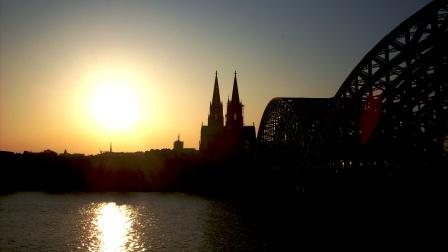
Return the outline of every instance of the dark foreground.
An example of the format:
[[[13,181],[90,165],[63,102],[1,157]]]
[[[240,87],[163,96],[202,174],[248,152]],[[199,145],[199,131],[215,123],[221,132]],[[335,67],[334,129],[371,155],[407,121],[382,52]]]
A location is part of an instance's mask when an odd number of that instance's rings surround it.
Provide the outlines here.
[[[444,191],[447,164],[440,167],[414,165],[410,162],[404,167],[370,167],[333,169],[321,167],[300,169],[293,163],[279,167],[258,161],[255,156],[247,155],[231,159],[210,159],[196,152],[179,152],[164,150],[136,153],[108,153],[92,156],[86,156],[78,154],[58,154],[49,150],[39,153],[25,152],[21,154],[0,151],[0,192],[7,193],[22,191],[69,192],[137,192],[182,192],[191,194],[237,198],[256,195],[267,195],[274,197],[281,195],[294,197],[302,193],[319,193],[325,195],[381,195],[402,194],[407,195],[436,194]]]
[[[427,236],[437,240],[446,196],[444,169],[437,168],[381,169],[331,169],[321,168],[301,170],[273,167],[247,157],[217,162],[200,156],[196,153],[177,153],[170,151],[128,154],[124,153],[91,156],[58,154],[49,151],[41,153],[1,153],[0,214],[0,251],[118,251],[122,250],[135,251],[149,250],[164,251],[245,251],[298,250],[309,247],[316,248],[329,246],[334,249],[340,246],[366,249],[373,247],[383,248],[392,242],[399,245],[425,241]]]

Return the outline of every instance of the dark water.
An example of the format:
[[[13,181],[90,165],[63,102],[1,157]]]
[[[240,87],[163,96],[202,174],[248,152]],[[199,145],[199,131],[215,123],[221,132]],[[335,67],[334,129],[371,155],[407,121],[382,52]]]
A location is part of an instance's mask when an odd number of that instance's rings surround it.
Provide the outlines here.
[[[33,193],[17,193],[0,197],[0,250],[7,251],[136,251],[158,250],[181,251],[240,250],[264,250],[270,243],[269,238],[260,236],[258,231],[251,223],[244,219],[244,215],[238,205],[226,200],[218,200],[178,193],[130,193],[126,194],[106,193],[57,194]]]
[[[260,197],[235,200],[210,198],[178,193],[89,193],[67,194],[22,193],[0,196],[0,251],[273,251],[298,251],[310,246],[317,248],[324,246],[353,245],[355,241],[362,241],[365,246],[399,241],[397,234],[410,234],[402,236],[408,238],[427,229],[420,228],[433,214],[429,215],[417,209],[423,205],[427,209],[433,209],[428,202],[415,201],[415,196],[409,201],[402,201],[402,195],[389,196],[387,201],[383,195],[377,196],[357,195],[353,197],[328,196],[316,195],[311,196],[303,195],[298,199],[284,198],[280,200],[277,193],[270,197]]]

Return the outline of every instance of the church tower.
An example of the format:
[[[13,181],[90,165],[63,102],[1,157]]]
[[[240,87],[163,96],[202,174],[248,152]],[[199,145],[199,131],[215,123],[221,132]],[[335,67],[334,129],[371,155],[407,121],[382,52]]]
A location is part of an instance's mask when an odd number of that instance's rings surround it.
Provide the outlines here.
[[[210,104],[210,112],[208,118],[208,125],[201,125],[201,131],[200,150],[209,157],[218,158],[227,158],[235,154],[242,153],[250,153],[254,151],[256,143],[255,128],[254,126],[244,126],[243,115],[243,105],[240,100],[239,96],[237,78],[235,71],[231,100],[228,100],[225,127],[223,120],[223,106],[220,98],[217,74],[216,71],[212,102]]]
[[[213,95],[212,100],[209,107],[208,124],[207,126],[203,125],[202,124],[201,131],[200,150],[204,150],[217,148],[220,143],[220,135],[222,134],[224,127],[223,109],[223,105],[220,99],[219,86],[218,84],[217,71],[215,73],[215,79],[214,84]]]
[[[230,102],[229,100],[227,106],[226,122],[226,126],[234,128],[241,127],[242,127],[244,123],[243,120],[243,104],[240,102],[238,89],[237,78],[236,76],[237,72],[235,71],[234,75],[234,79],[232,95]]]
[[[213,94],[212,102],[210,104],[210,111],[208,119],[208,126],[213,127],[223,127],[223,105],[220,99],[219,86],[218,84],[217,71],[215,73],[215,78]]]

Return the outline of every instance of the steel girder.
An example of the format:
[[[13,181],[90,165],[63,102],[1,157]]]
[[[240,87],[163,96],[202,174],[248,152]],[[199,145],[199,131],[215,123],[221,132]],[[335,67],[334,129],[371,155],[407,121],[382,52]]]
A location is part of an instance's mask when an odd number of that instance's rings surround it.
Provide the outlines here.
[[[339,121],[341,137],[347,137],[352,132],[351,138],[359,139],[360,144],[367,145],[372,156],[382,156],[391,160],[391,155],[402,155],[417,154],[419,158],[443,155],[443,139],[448,133],[448,1],[434,1],[406,20],[379,42],[359,63],[344,82],[334,97],[335,103],[341,113],[349,112],[348,119],[351,123]],[[346,128],[343,124],[352,126]]]
[[[275,98],[267,105],[260,123],[258,135],[258,148],[261,153],[293,153],[297,159],[328,160],[327,165],[338,166],[349,161],[350,165],[375,164],[382,162],[387,165],[392,161],[406,158],[410,155],[420,160],[447,159],[447,154],[444,150],[444,142],[448,135],[448,1],[440,0],[431,3],[406,20],[379,42],[358,64],[343,83],[334,97],[328,99],[298,98]]]
[[[323,98],[274,98],[268,105],[263,115],[258,133],[258,153],[269,153],[288,162],[287,158],[291,155],[302,160],[311,160],[318,156],[318,152],[326,137],[328,124],[327,119],[331,118],[331,99]]]

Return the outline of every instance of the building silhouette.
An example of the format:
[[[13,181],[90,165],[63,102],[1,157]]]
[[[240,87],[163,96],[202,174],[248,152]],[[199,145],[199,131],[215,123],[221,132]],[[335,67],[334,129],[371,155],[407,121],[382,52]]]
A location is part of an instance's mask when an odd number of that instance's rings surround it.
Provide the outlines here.
[[[180,135],[178,135],[178,139],[173,143],[173,150],[176,151],[182,151],[184,148],[184,142],[182,141],[180,141]]]
[[[231,100],[228,100],[227,105],[227,109],[225,125],[224,126],[223,105],[220,99],[219,87],[217,73],[215,71],[215,77],[212,101],[210,104],[210,110],[208,118],[208,125],[202,125],[201,130],[200,151],[206,153],[223,155],[247,152],[252,152],[255,148],[256,141],[255,126],[244,126],[243,110],[244,106],[241,102],[239,96],[237,77],[235,71],[232,95]]]

